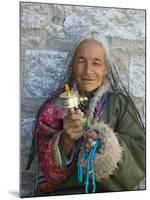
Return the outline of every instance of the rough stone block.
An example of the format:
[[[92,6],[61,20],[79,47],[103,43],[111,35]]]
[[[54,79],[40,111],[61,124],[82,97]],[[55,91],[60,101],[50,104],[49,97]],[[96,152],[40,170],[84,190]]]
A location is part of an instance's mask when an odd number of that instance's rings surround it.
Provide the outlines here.
[[[32,130],[34,119],[35,118],[25,118],[27,119],[22,119],[21,124],[21,135],[20,137],[21,141],[20,145],[21,143],[20,149],[21,147],[20,151],[21,149],[21,169],[25,170],[24,169],[26,168],[27,164],[27,162],[29,155],[30,148],[32,140]]]
[[[127,90],[128,90],[128,83],[129,79],[128,74],[129,60],[129,56],[125,49],[122,47],[114,47],[116,48],[112,48],[110,52],[111,62],[112,70],[115,71],[114,68],[114,67],[116,68],[119,75],[119,77],[122,83],[123,83]]]
[[[61,51],[66,52],[64,51],[68,52],[70,50],[71,42],[70,40],[63,38],[56,37],[53,35],[47,34],[46,41],[46,48],[48,49],[52,49],[56,51]]]
[[[47,98],[22,98],[21,102],[21,106],[22,116],[24,118],[29,118],[33,117],[34,118],[39,109],[42,104],[46,99]]]
[[[25,59],[23,77],[23,90],[24,96],[28,98],[33,97],[38,97],[40,98],[48,96],[51,92],[57,89],[60,85],[60,79],[64,78],[66,70],[63,65],[65,61],[67,54],[68,53],[62,52],[51,51],[43,50],[26,50],[25,55]]]
[[[129,90],[132,95],[136,97],[141,97],[145,95],[145,59],[142,57],[134,57],[136,58],[131,58],[129,66]]]
[[[51,24],[46,27],[46,28],[48,35],[49,33],[51,37],[52,36],[56,38],[56,37],[60,39],[63,38],[65,38],[65,34],[63,28],[64,27],[56,24]]]
[[[49,4],[50,9],[49,10],[50,13],[49,14],[51,17],[51,22],[52,24],[59,25],[63,26],[63,24],[65,16],[64,7],[63,5]]]
[[[28,48],[35,48],[39,47],[42,41],[42,37],[38,36],[30,36],[26,37],[22,37],[21,40],[21,44],[24,49],[25,47]]]
[[[35,174],[29,171],[21,171],[21,179],[20,190],[21,188],[20,192],[20,196],[23,198],[24,197],[30,197],[34,196],[34,190],[35,178]]]
[[[66,18],[65,16],[64,26],[65,32],[68,34],[72,34],[81,30],[84,31],[81,29],[87,30],[98,31],[102,33],[104,33],[111,36],[116,36],[124,38],[136,39],[143,38],[145,35],[145,11],[143,10],[117,9],[113,8],[91,7],[77,6],[76,6],[65,6]]]
[[[36,28],[40,29],[44,27],[45,26],[47,22],[48,10],[48,4],[28,3],[21,3],[21,27],[24,28]]]
[[[130,56],[128,57],[143,56],[144,58],[145,54],[145,38],[141,39],[137,38],[139,39],[134,38],[133,40],[129,39],[124,39],[120,37],[112,37],[110,41],[110,46],[111,50],[113,48],[120,48],[120,47],[124,49],[127,53]]]

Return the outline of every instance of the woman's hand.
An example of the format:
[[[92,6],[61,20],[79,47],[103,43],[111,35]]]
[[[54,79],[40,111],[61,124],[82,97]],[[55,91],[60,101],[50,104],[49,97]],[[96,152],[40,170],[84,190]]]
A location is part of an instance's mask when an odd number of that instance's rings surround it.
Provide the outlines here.
[[[75,141],[79,139],[82,135],[83,127],[80,117],[80,116],[77,110],[69,110],[67,114],[64,119],[63,124],[63,130],[64,130],[62,135],[61,138],[61,145],[63,149],[63,150],[66,155],[70,153],[73,147]]]
[[[74,141],[79,139],[82,135],[83,127],[80,117],[80,116],[77,110],[69,110],[67,114],[64,119],[63,124],[64,133],[64,137],[66,137],[66,138]]]
[[[92,141],[93,143],[96,139],[100,139],[101,143],[103,143],[103,139],[101,135],[95,131],[93,130],[89,130],[87,134],[86,135],[84,146],[85,151],[88,152],[89,152],[92,146],[91,147]]]

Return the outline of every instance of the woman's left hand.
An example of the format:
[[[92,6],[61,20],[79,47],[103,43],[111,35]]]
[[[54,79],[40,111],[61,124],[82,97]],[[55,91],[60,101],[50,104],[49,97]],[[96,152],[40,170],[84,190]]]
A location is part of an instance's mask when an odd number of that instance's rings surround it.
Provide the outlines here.
[[[91,143],[95,141],[96,139],[100,139],[100,134],[93,130],[89,130],[87,134],[86,133],[85,145],[84,143],[84,148],[86,152],[89,152],[91,148]]]

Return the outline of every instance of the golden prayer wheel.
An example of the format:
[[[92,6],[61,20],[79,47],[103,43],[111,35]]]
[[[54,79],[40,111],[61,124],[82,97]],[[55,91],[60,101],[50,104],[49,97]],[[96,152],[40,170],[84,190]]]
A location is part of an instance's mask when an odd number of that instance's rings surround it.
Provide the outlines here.
[[[79,103],[80,103],[79,100],[79,99],[76,93],[74,92],[70,92],[69,96],[68,94],[67,96],[66,92],[65,92],[61,94],[60,97],[62,101],[63,107],[66,108],[71,108],[78,107]]]
[[[61,98],[62,102],[63,108],[72,108],[76,107],[77,108],[80,103],[87,100],[87,97],[80,97],[77,93],[77,92],[73,90],[71,92],[69,87],[68,84],[66,84],[65,87],[65,92],[60,95],[59,97]]]

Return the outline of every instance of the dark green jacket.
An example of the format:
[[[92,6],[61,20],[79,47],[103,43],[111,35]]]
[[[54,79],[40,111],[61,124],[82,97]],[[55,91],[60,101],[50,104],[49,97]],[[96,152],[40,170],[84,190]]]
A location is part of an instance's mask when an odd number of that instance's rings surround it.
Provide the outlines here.
[[[111,94],[109,100],[107,107],[105,111],[102,115],[101,119],[104,123],[109,125],[113,132],[115,132],[121,147],[123,147],[123,154],[121,162],[120,161],[118,165],[118,169],[114,170],[113,174],[107,178],[103,179],[99,182],[96,182],[96,192],[124,191],[129,190],[133,190],[145,176],[145,135],[143,129],[138,121],[136,113],[133,107],[130,103],[128,98],[126,96],[117,94]],[[85,193],[84,185],[79,183],[77,179],[77,167],[67,179],[61,184],[56,187],[55,191],[47,195],[73,194],[78,193]],[[37,191],[37,196],[41,193]]]

